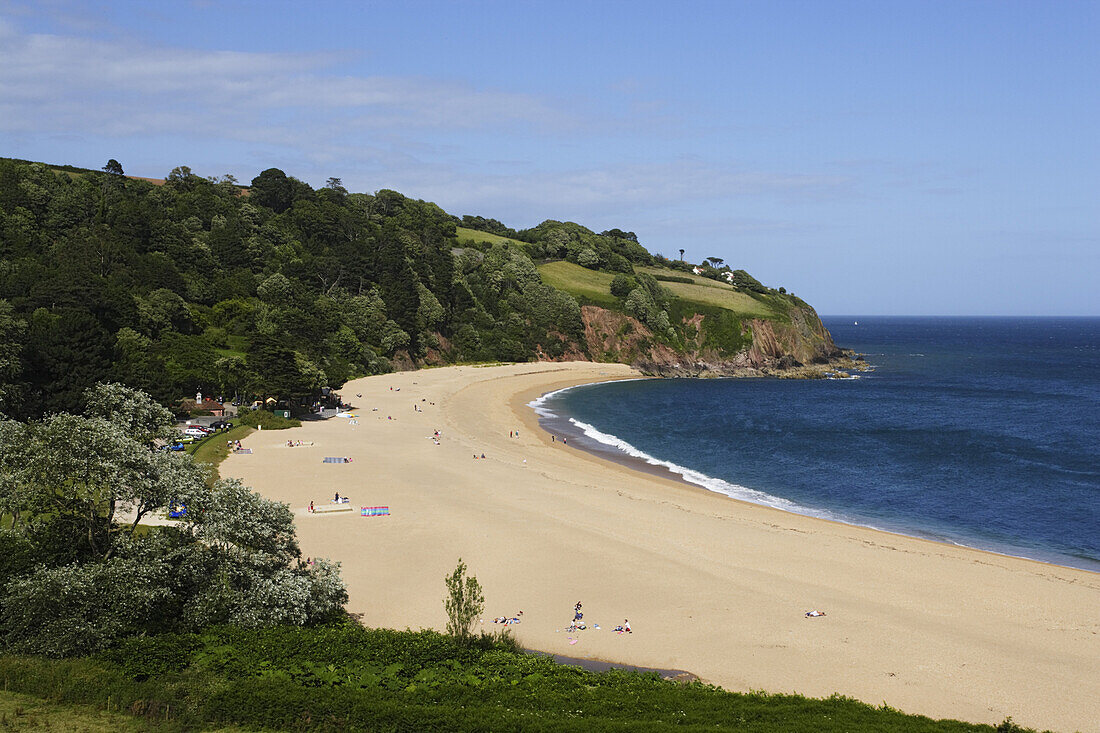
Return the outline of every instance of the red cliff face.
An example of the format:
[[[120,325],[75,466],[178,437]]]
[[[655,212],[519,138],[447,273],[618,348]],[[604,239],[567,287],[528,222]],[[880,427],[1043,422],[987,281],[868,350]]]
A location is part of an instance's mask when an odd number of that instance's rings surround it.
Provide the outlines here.
[[[809,308],[791,308],[789,321],[756,318],[741,322],[742,336],[750,345],[736,353],[721,353],[715,348],[702,345],[704,315],[697,314],[681,323],[685,337],[682,351],[654,339],[653,332],[636,319],[622,313],[588,305],[581,308],[588,354],[593,360],[629,363],[645,373],[663,376],[748,376],[752,375],[813,376],[813,365],[826,365],[843,353],[837,348],[815,312]]]

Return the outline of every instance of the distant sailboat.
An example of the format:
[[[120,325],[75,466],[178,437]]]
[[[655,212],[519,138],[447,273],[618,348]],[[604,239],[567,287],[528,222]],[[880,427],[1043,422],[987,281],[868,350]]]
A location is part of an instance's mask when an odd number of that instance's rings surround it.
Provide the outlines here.
[[[854,324],[856,326],[860,325],[859,324],[858,321],[855,321]]]

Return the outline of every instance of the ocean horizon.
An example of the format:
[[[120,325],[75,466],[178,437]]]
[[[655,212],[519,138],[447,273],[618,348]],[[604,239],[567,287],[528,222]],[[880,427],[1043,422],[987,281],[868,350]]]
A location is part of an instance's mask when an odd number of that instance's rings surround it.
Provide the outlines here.
[[[829,316],[822,319],[837,344],[863,354],[872,370],[848,380],[712,379],[644,379],[580,386],[554,392],[532,402],[545,429],[568,440],[570,445],[644,470],[663,473],[726,496],[800,514],[1019,557],[1100,572],[1100,326],[1097,317],[981,317]]]

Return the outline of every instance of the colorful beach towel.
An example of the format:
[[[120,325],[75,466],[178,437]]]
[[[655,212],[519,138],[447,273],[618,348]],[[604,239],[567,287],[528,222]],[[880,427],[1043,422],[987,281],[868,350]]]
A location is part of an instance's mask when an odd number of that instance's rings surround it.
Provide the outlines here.
[[[323,457],[323,463],[349,463],[350,459],[343,457]]]
[[[388,506],[375,506],[373,507],[361,507],[361,516],[390,516],[390,510]]]
[[[253,450],[250,448],[243,448],[235,450],[235,453],[240,454],[252,454]]]

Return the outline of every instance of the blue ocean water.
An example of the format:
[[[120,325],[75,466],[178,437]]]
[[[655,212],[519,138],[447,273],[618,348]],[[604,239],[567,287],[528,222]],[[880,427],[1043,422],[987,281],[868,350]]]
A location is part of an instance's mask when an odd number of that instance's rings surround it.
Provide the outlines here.
[[[546,428],[568,436],[571,444],[665,467],[702,486],[734,497],[808,514],[1100,572],[1100,318],[925,318],[856,316],[823,319],[838,344],[863,353],[876,370],[856,380],[641,380],[579,387],[549,396],[539,404]]]

